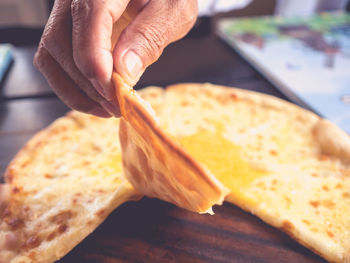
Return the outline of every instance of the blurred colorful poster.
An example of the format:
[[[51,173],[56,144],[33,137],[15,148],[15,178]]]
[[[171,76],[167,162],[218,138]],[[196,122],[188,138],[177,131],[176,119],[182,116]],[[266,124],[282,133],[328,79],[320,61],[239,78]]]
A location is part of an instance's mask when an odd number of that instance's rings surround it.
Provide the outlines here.
[[[267,17],[232,19],[224,19],[218,22],[218,34],[239,52],[283,92],[293,100],[312,109],[319,114],[331,120],[350,134],[350,14],[342,13],[325,13],[309,17],[295,17],[291,18],[273,17]]]

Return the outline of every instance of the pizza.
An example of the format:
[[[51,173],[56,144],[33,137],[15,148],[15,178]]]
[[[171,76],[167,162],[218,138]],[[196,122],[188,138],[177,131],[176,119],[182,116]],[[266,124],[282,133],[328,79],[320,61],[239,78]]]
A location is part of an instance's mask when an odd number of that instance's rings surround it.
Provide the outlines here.
[[[259,217],[269,224],[282,230],[302,244],[331,262],[350,262],[350,137],[343,131],[328,121],[312,113],[285,101],[264,94],[208,84],[181,84],[168,87],[161,96],[164,106],[156,112],[160,118],[160,125],[179,141],[183,148],[221,181],[231,192],[225,199]]]
[[[138,199],[142,196],[126,179],[122,173],[121,152],[118,136],[119,119],[102,119],[76,112],[71,112],[66,116],[58,119],[47,128],[35,135],[16,156],[9,165],[5,174],[6,184],[0,185],[0,263],[54,262],[66,254],[97,227],[114,209],[126,201]]]
[[[157,129],[155,133],[164,132],[167,139],[160,141],[165,152],[170,144],[185,153],[180,157],[193,161],[204,173],[196,173],[195,176],[207,176],[222,189],[231,190],[224,199],[254,214],[269,224],[282,230],[302,244],[331,262],[350,262],[350,140],[347,134],[329,122],[310,112],[277,98],[253,92],[208,84],[178,84],[165,89],[154,87],[146,88],[139,93],[143,99],[149,102],[155,112]],[[133,180],[134,175],[130,169],[125,176],[122,167],[128,165],[122,150],[130,151],[129,158],[134,158],[137,151],[130,150],[128,145],[137,148],[139,142],[132,142],[140,139],[132,127],[127,133],[133,138],[123,150],[123,129],[119,130],[122,142],[120,146],[117,134],[120,125],[131,126],[126,119],[102,119],[71,111],[67,116],[59,119],[31,139],[10,164],[5,175],[6,184],[0,186],[0,262],[53,262],[67,253],[98,226],[112,211],[124,202],[141,198],[143,194],[157,196],[147,191],[160,189],[158,197],[167,200],[165,193],[169,184],[160,185],[153,181],[149,187],[138,187],[149,178],[149,172],[140,167],[136,177],[142,180]],[[166,179],[173,178],[167,173],[162,174]]]

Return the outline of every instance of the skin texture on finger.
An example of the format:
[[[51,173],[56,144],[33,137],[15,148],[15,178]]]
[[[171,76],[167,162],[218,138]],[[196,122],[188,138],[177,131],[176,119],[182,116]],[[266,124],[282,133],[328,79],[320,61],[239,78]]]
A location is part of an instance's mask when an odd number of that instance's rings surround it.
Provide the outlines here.
[[[92,99],[99,103],[105,100],[96,90],[85,76],[78,69],[73,59],[72,42],[72,21],[70,11],[71,1],[65,0],[58,0],[55,4],[47,24],[44,31],[40,46],[42,45],[60,65],[75,83],[79,87]]]
[[[114,62],[114,66],[116,70],[126,81],[130,85],[134,85],[138,80],[145,68],[157,60],[165,48],[168,44],[181,38],[189,31],[194,24],[197,16],[197,0],[188,1],[184,0],[150,0],[141,11],[124,30],[121,34],[118,40],[113,53]]]
[[[62,68],[54,59],[50,54],[45,48],[41,48],[35,55],[34,64],[38,69],[44,76],[48,82],[51,87],[57,95],[65,104],[71,108],[81,112],[92,114],[101,117],[110,117],[111,115],[105,110],[96,102],[90,98],[78,88],[71,78],[67,74]]]
[[[130,0],[72,0],[71,10],[73,25],[72,35],[73,55],[75,63],[83,74],[90,79],[96,88],[102,89],[102,92],[106,98],[111,99],[115,97],[115,91],[111,79],[113,69],[112,46],[111,40],[113,24],[121,16]]]

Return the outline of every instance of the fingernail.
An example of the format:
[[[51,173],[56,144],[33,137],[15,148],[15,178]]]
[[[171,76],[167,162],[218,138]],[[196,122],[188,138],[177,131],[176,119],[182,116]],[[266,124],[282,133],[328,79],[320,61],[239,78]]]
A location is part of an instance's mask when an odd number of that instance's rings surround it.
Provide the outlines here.
[[[90,79],[90,81],[93,86],[99,93],[101,95],[108,100],[110,100],[115,97],[115,91],[112,83],[102,84],[98,80],[94,79]]]
[[[139,56],[135,53],[132,51],[130,50],[126,52],[126,53],[123,60],[126,71],[126,73],[131,79],[136,80],[139,78],[142,72],[143,65],[141,60]]]
[[[111,101],[103,101],[99,103],[104,107],[102,108],[106,109],[112,116],[119,117],[120,117],[121,113],[120,115],[120,110],[118,105],[117,102]]]
[[[87,112],[89,114],[90,114],[100,117],[106,118],[111,117],[111,114],[110,114],[105,110],[103,108],[97,107]]]

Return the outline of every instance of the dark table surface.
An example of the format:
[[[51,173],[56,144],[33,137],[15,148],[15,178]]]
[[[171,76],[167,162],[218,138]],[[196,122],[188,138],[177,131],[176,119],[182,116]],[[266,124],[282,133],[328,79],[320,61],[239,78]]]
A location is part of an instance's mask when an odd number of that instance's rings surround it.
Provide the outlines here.
[[[121,262],[318,262],[325,262],[321,258],[306,249],[280,231],[269,226],[257,218],[230,204],[214,208],[215,216],[195,214],[158,200],[145,198],[141,201],[124,204],[111,214],[101,226],[59,262],[108,262],[112,263]],[[262,77],[236,53],[214,36],[184,39],[169,46],[164,52],[161,58],[147,70],[137,86],[139,88],[149,85],[165,86],[169,84],[184,82],[209,82],[263,92],[285,98],[281,93]],[[52,92],[43,78],[32,66],[32,60],[36,47],[21,47],[15,49],[15,61],[0,90],[0,176],[4,172],[8,163],[31,136],[57,118],[63,115],[69,110]]]

